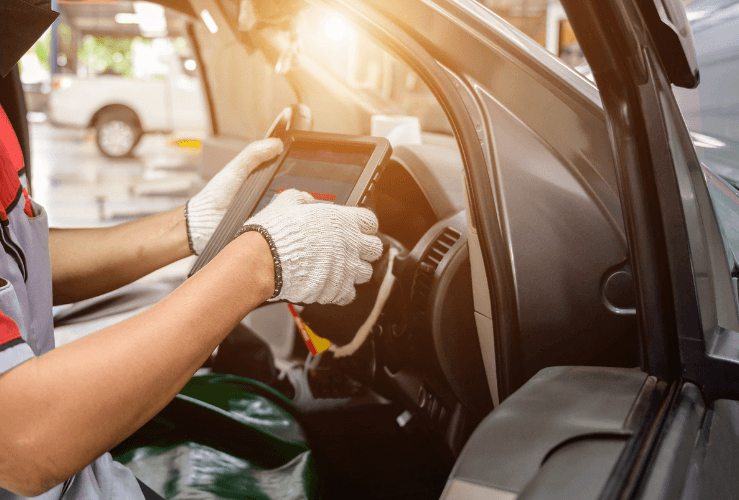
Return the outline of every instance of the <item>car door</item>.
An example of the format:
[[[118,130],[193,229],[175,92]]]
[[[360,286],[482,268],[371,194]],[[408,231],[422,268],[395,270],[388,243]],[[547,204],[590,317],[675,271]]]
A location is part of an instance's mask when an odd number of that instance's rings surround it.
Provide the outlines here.
[[[631,256],[641,277],[637,277],[641,330],[649,370],[670,387],[659,411],[643,422],[614,467],[600,498],[735,498],[739,483],[736,478],[739,393],[737,378],[737,302],[734,259],[716,215],[707,182],[712,182],[710,173],[702,171],[676,103],[670,84],[688,87],[697,86],[699,80],[692,40],[682,2],[617,2],[611,10],[581,4],[565,6],[586,55],[600,66],[595,77],[600,87],[611,130],[622,182],[622,198],[627,210]],[[614,34],[613,25],[625,28],[619,35],[608,36]],[[617,61],[601,58],[607,50]],[[629,155],[627,143],[641,154]]]
[[[682,3],[651,1],[562,2],[598,83],[616,164],[636,294],[636,308],[641,349],[640,368],[629,373],[598,368],[577,369],[558,367],[543,370],[501,404],[476,430],[457,462],[445,492],[445,498],[735,498],[737,489],[737,420],[736,291],[732,286],[733,259],[729,261],[703,173],[672,93],[671,85],[695,86],[699,80]]]
[[[345,15],[352,17],[409,62],[441,101],[453,126],[464,158],[470,220],[467,234],[473,275],[475,319],[492,398],[497,407],[476,429],[459,456],[445,493],[446,498],[514,498],[539,484],[540,464],[556,456],[550,478],[570,478],[561,467],[573,468],[591,479],[577,491],[564,491],[567,499],[600,490],[613,466],[645,418],[664,398],[670,386],[647,369],[639,369],[636,304],[616,169],[607,124],[595,87],[475,1],[400,1],[370,0],[363,2],[339,2]],[[460,450],[447,440],[455,454]]]

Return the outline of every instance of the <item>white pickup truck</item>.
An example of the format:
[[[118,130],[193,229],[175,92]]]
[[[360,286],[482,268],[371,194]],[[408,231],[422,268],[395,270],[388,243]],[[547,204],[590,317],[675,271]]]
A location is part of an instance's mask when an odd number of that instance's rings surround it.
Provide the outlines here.
[[[199,77],[194,71],[185,68],[194,65],[194,61],[173,57],[167,77],[138,79],[104,74],[81,77],[70,75],[58,75],[54,77],[49,98],[48,116],[51,122],[56,125],[96,129],[96,145],[105,156],[117,158],[129,155],[144,133],[157,132],[171,132],[183,138],[196,139],[204,137],[209,124],[206,104]]]

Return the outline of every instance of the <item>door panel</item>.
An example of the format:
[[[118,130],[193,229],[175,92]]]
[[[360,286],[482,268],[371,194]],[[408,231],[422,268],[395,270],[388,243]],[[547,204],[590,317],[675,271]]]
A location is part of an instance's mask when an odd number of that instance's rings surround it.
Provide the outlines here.
[[[678,499],[735,499],[739,490],[739,455],[735,452],[739,446],[739,402],[728,400],[716,400],[710,409],[705,407],[699,388],[691,383],[685,383],[669,414],[658,448],[650,465],[650,473],[638,498],[663,500]]]
[[[567,498],[587,498],[586,494],[600,491],[632,431],[631,420],[632,410],[654,385],[645,383],[648,379],[646,374],[636,369],[588,367],[553,367],[542,370],[492,412],[477,428],[463,450],[452,472],[443,498],[453,498],[452,493],[460,487],[455,481],[475,484],[496,490],[534,498],[551,498],[552,492],[546,489],[561,484],[561,478],[569,478]]]
[[[694,498],[729,499],[736,498],[739,487],[739,455],[736,451],[739,447],[739,402],[727,400],[717,400],[707,415],[701,430],[700,438],[692,455],[691,472],[682,496],[683,499]]]

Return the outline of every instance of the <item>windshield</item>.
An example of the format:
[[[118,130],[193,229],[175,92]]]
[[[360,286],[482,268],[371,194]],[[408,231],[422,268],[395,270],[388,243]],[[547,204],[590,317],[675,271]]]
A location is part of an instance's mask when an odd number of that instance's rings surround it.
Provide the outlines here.
[[[675,94],[702,163],[735,186],[739,186],[739,112],[739,40],[737,34],[737,24],[739,20],[739,1],[735,0],[721,2],[698,0],[688,6],[687,11],[691,24],[700,72],[700,84],[696,90],[675,89]]]
[[[675,95],[692,138],[699,158],[704,167],[704,173],[716,214],[721,227],[730,263],[735,268],[739,268],[739,235],[737,231],[739,220],[739,193],[735,189],[739,184],[739,94],[736,90],[739,86],[739,38],[736,34],[736,28],[739,21],[739,0],[710,1],[698,0],[687,6],[687,16],[691,24],[701,78],[698,88],[691,90],[675,88]]]
[[[315,7],[304,9],[299,24],[300,42],[303,55],[341,81],[370,106],[381,114],[410,116],[418,118],[422,131],[452,135],[452,129],[440,105],[430,90],[413,70],[378,45],[336,13]]]

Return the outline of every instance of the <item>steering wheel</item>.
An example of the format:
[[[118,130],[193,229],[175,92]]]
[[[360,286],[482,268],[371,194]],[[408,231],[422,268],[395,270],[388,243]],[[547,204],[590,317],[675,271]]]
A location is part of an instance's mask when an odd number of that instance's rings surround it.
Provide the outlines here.
[[[383,308],[379,318],[373,326],[369,336],[353,355],[335,358],[329,353],[326,360],[320,362],[323,368],[335,367],[340,372],[363,384],[372,385],[381,373],[382,367],[394,362],[387,348],[388,341],[397,344],[404,332],[410,291],[403,289],[403,280],[397,279],[405,273],[409,252],[402,244],[393,238],[382,233],[378,233],[384,248],[382,256],[372,264],[373,274],[369,282],[356,286],[357,297],[353,302],[345,306],[313,304],[305,306],[300,315],[311,328],[338,346],[349,344],[367,319],[374,307],[389,265],[391,247],[397,251],[393,264],[393,275],[396,276],[390,295]],[[348,385],[333,369],[318,374],[325,379],[331,377],[331,382],[325,381],[311,384],[311,388],[320,391],[322,386],[334,387]]]
[[[285,108],[280,112],[267,131],[265,138],[275,137],[283,140],[289,131],[298,130],[308,131],[312,130],[312,114],[310,110],[306,105],[298,103]]]

